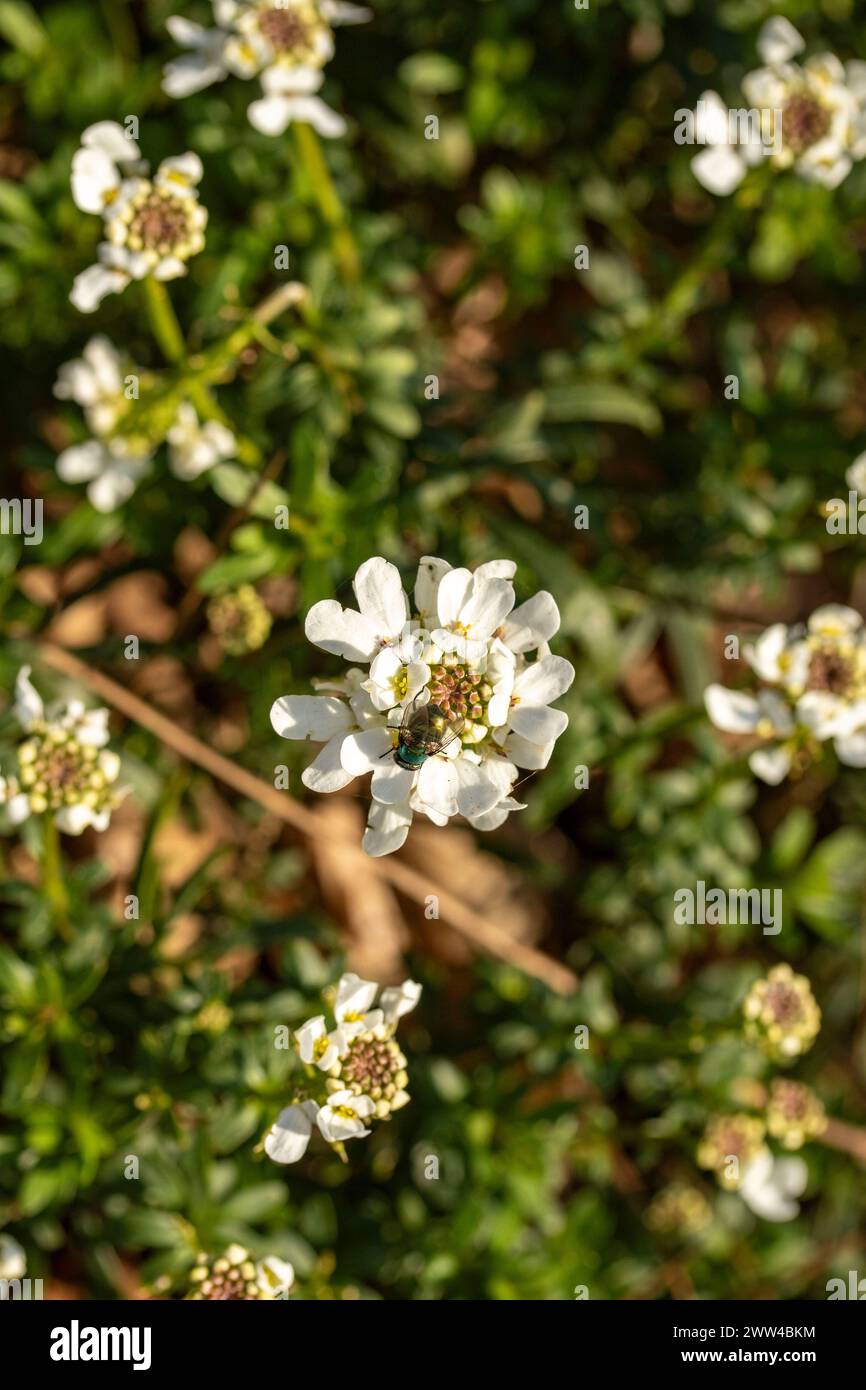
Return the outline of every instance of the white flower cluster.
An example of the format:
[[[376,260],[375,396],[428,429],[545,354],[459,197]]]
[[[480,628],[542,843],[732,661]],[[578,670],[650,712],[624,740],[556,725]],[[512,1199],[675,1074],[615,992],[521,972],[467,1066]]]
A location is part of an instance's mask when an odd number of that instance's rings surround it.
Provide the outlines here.
[[[849,766],[866,767],[866,633],[861,615],[845,605],[826,605],[816,610],[805,625],[774,624],[752,645],[744,649],[744,657],[767,687],[754,694],[730,690],[716,683],[705,690],[705,704],[712,722],[725,732],[756,735],[767,744],[753,752],[748,760],[753,773],[774,786],[819,750],[818,745],[831,739],[838,759]]]
[[[786,18],[776,15],[764,24],[757,45],[765,66],[745,76],[741,87],[750,107],[765,114],[766,124],[772,127],[772,143],[753,130],[750,138],[732,138],[728,110],[714,91],[704,93],[700,103],[701,127],[698,138],[707,146],[692,161],[692,169],[699,182],[712,193],[725,196],[733,192],[751,167],[768,158],[777,170],[792,169],[806,180],[834,189],[847,177],[855,162],[866,156],[866,62],[855,60],[844,64],[831,53],[816,55],[801,65],[790,61],[805,48],[803,37]]]
[[[62,365],[54,390],[57,398],[76,401],[82,408],[92,438],[67,448],[57,457],[57,474],[68,484],[87,483],[88,500],[100,512],[113,512],[131,496],[139,482],[148,472],[158,440],[120,430],[119,425],[131,405],[124,389],[131,369],[108,338],[98,334],[87,343],[81,357]],[[236,440],[232,432],[218,421],[208,421],[202,426],[191,402],[182,401],[166,434],[170,467],[177,477],[187,482],[236,453]]]
[[[305,633],[313,644],[354,663],[342,679],[314,682],[320,696],[283,696],[271,708],[271,724],[282,737],[323,742],[324,746],[301,779],[313,791],[334,792],[370,771],[372,802],[363,848],[371,857],[386,855],[402,846],[416,811],[442,826],[459,814],[480,831],[494,830],[523,805],[511,796],[520,769],[546,768],[555,743],[567,726],[567,714],[549,707],[570,688],[575,672],[569,661],[550,653],[547,644],[559,627],[559,613],[552,595],[543,591],[514,609],[513,561],[486,562],[473,572],[426,555],[420,562],[414,590],[414,617],[397,568],[379,556],[367,560],[353,579],[359,610],[344,609],[334,599],[317,602],[306,616]],[[459,729],[459,735],[411,769],[396,762],[396,718],[425,699]]]
[[[374,1009],[379,985],[346,972],[338,983],[334,1007],[335,1029],[328,1031],[323,1014],[310,1019],[294,1034],[298,1052],[312,1080],[280,1114],[264,1139],[264,1149],[275,1162],[286,1164],[297,1162],[307,1150],[314,1124],[327,1143],[336,1144],[369,1135],[368,1120],[384,1119],[409,1102],[407,1062],[394,1038],[399,1019],[417,1006],[422,986],[412,981],[382,989]],[[310,1093],[319,1090],[318,1099]]]
[[[310,124],[324,137],[332,138],[345,134],[345,121],[316,95],[323,82],[323,69],[334,54],[333,26],[361,23],[372,17],[368,9],[337,0],[214,0],[215,28],[207,28],[177,15],[166,20],[172,38],[189,52],[165,66],[163,88],[170,97],[183,98],[231,75],[260,79],[264,95],[248,107],[249,122],[261,132],[273,136],[282,134],[293,120]]]
[[[108,711],[104,708],[88,710],[77,699],[46,708],[29,679],[30,667],[23,667],[16,680],[14,714],[26,737],[17,745],[17,774],[8,777],[0,776],[0,802],[12,824],[20,824],[32,814],[50,814],[61,832],[77,835],[90,826],[100,831],[107,829],[111,813],[125,793],[114,785],[120,772],[120,758],[104,746],[108,741]]]
[[[72,162],[71,183],[73,199],[81,210],[103,216],[105,240],[98,247],[99,262],[78,274],[69,299],[83,313],[92,313],[107,294],[121,292],[133,281],[150,277],[164,281],[186,274],[186,261],[203,249],[207,210],[199,203],[196,187],[204,173],[199,157],[191,152],[163,160],[152,178],[147,176],[147,165],[141,161],[139,147],[122,126],[109,120],[87,127]]]

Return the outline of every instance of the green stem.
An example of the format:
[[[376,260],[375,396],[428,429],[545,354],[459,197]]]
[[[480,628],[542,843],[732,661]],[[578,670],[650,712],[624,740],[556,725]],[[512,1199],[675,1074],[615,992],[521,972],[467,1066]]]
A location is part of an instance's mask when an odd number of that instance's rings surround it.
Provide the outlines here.
[[[302,122],[295,122],[292,127],[298,156],[306,174],[311,190],[324,220],[331,230],[334,253],[344,281],[354,282],[359,278],[360,268],[357,249],[347,224],[344,208],[331,178],[318,136],[312,127]]]
[[[184,360],[186,353],[185,340],[165,284],[149,275],[143,281],[149,318],[156,340],[169,363],[178,364]]]
[[[165,284],[150,276],[144,280],[147,307],[153,333],[166,359],[174,365],[182,365],[186,359],[185,339]],[[262,458],[261,450],[254,442],[238,434],[230,420],[223,411],[204,382],[192,378],[183,383],[187,393],[200,418],[217,420],[235,434],[239,457],[243,462],[254,466],[260,463]]]
[[[70,939],[69,918],[69,897],[63,876],[59,833],[52,814],[45,814],[42,818],[42,885],[45,896],[51,907],[54,920],[60,935],[66,940]]]

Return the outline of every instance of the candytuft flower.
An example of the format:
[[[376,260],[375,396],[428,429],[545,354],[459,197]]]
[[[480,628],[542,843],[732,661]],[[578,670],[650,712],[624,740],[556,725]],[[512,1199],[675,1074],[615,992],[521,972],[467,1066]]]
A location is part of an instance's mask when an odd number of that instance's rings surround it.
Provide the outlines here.
[[[344,677],[316,683],[320,696],[283,696],[271,708],[271,723],[280,736],[325,744],[301,778],[309,789],[326,792],[343,789],[354,777],[371,773],[372,802],[363,847],[372,857],[390,853],[403,845],[414,813],[422,813],[439,826],[459,814],[482,832],[499,827],[511,811],[524,808],[512,795],[521,768],[535,770],[547,766],[555,743],[567,725],[567,715],[549,707],[569,689],[575,673],[569,661],[550,653],[546,644],[559,628],[559,613],[551,594],[543,592],[514,609],[513,561],[497,561],[482,565],[473,573],[432,556],[421,558],[411,606],[395,566],[376,556],[361,565],[353,581],[358,609],[345,609],[333,599],[316,603],[307,615],[305,633],[314,644],[353,663]],[[399,725],[426,709],[427,734],[407,747]]]
[[[800,1210],[795,1199],[804,1191],[809,1173],[801,1159],[792,1158],[776,1158],[765,1144],[765,1127],[762,1120],[744,1113],[712,1116],[697,1150],[697,1160],[700,1167],[714,1171],[719,1185],[728,1191],[736,1191],[755,1215],[767,1220],[780,1221],[794,1219]]]
[[[806,976],[796,975],[786,962],[772,968],[767,976],[755,982],[744,999],[743,1008],[747,1036],[759,1041],[768,1055],[777,1061],[789,1061],[808,1051],[820,1031],[821,1014]]]
[[[60,702],[47,710],[29,679],[30,667],[23,667],[16,680],[14,713],[26,737],[17,746],[17,771],[8,777],[0,776],[0,802],[12,824],[20,824],[32,814],[52,816],[59,830],[76,836],[89,826],[101,831],[107,828],[112,810],[117,806],[125,793],[114,785],[121,769],[118,755],[104,747],[108,740],[107,709],[86,710],[81,701]]]
[[[93,437],[64,449],[55,461],[59,477],[69,484],[87,482],[87,497],[96,510],[105,513],[114,511],[130,498],[140,481],[150,472],[153,455],[164,437],[167,444],[170,470],[182,481],[192,481],[223,460],[234,457],[237,442],[232,432],[218,420],[209,420],[202,424],[192,403],[183,399],[177,406],[173,419],[166,430],[165,419],[146,435],[129,427],[133,397],[127,396],[127,383],[150,378],[120,354],[107,337],[98,334],[87,343],[81,357],[61,365],[54,391],[59,399],[76,401],[83,409],[84,417]]]
[[[259,77],[265,95],[247,108],[250,121],[263,134],[281,135],[293,120],[310,124],[323,136],[331,138],[345,134],[345,121],[316,95],[323,82],[323,69],[334,54],[333,26],[361,23],[372,17],[368,9],[336,0],[213,0],[217,29],[208,29],[179,16],[170,17],[166,24],[174,40],[189,51],[168,64],[164,70],[163,88],[169,96],[181,99],[231,75],[247,78]]]
[[[256,1263],[245,1248],[238,1244],[232,1244],[222,1255],[216,1256],[200,1253],[189,1277],[191,1288],[185,1298],[194,1301],[270,1301],[286,1298],[295,1278],[292,1265],[272,1255]]]
[[[785,1148],[793,1150],[802,1147],[808,1140],[819,1137],[826,1130],[828,1122],[823,1103],[810,1088],[800,1083],[776,1077],[772,1083],[766,1111],[766,1121],[769,1134],[780,1141]]]
[[[280,1113],[264,1140],[264,1149],[275,1162],[286,1164],[298,1161],[306,1151],[315,1125],[326,1142],[341,1146],[346,1140],[366,1137],[370,1132],[368,1121],[383,1120],[409,1102],[407,1062],[394,1037],[400,1018],[417,1006],[422,987],[413,981],[382,989],[375,983],[348,972],[339,981],[334,1002],[335,1027],[329,1032],[323,1014],[313,1017],[294,1033],[298,1055],[305,1065],[310,1082],[298,1091],[292,1103]]]
[[[56,462],[58,476],[70,485],[86,481],[88,498],[96,510],[105,513],[116,510],[131,496],[140,480],[148,473],[153,453],[152,443],[144,437],[121,432],[120,425],[130,406],[124,390],[127,364],[107,337],[98,334],[87,343],[80,357],[61,365],[54,392],[59,399],[76,401],[82,408],[86,422],[94,437],[62,451]]]
[[[816,610],[806,624],[790,627],[778,622],[765,631],[754,645],[744,648],[744,657],[768,688],[754,695],[713,684],[705,692],[705,704],[712,722],[726,732],[753,735],[765,743],[748,758],[751,770],[764,781],[776,785],[790,773],[801,771],[820,751],[820,745],[831,740],[839,760],[850,766],[866,766],[866,633],[861,616],[849,606],[830,604]]]
[[[239,587],[236,591],[220,594],[210,601],[207,608],[207,616],[209,625],[224,651],[230,655],[241,655],[260,648],[267,639],[271,629],[271,614],[253,586],[247,584]]]
[[[733,192],[751,167],[767,158],[776,170],[793,169],[801,178],[835,189],[866,153],[866,63],[856,60],[843,65],[836,56],[826,53],[812,57],[801,65],[792,61],[806,47],[803,38],[786,18],[776,15],[765,22],[758,39],[758,49],[765,66],[745,76],[741,88],[750,108],[768,118],[769,130],[743,132],[732,140],[728,112],[715,92],[704,93],[698,110],[704,124],[697,134],[705,147],[692,159],[692,169],[699,182],[712,193],[725,196]]]
[[[199,203],[196,188],[204,172],[198,156],[190,152],[163,160],[152,178],[143,174],[139,148],[118,123],[106,121],[87,127],[72,162],[71,182],[74,201],[81,210],[103,216],[105,240],[98,247],[99,262],[77,275],[69,298],[81,312],[92,313],[107,294],[122,292],[130,282],[152,276],[158,280],[169,280],[186,274],[186,261],[203,249],[207,212]]]

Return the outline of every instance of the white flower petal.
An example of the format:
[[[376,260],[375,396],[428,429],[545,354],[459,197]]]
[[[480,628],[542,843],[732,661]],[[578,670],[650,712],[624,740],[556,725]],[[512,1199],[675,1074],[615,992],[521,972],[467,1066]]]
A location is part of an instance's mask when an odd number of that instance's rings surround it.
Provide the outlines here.
[[[565,730],[568,724],[568,716],[562,711],[539,705],[520,704],[511,709],[510,725],[516,733],[532,744],[543,745],[555,742]]]
[[[834,749],[840,761],[847,766],[858,767],[866,767],[866,732],[858,732],[834,739]]]
[[[379,633],[376,625],[369,617],[350,609],[344,609],[336,600],[321,600],[310,609],[305,622],[305,633],[309,641],[332,654],[341,656],[350,661],[369,662],[379,649]]]
[[[80,313],[93,313],[107,294],[122,292],[129,283],[130,277],[123,271],[100,264],[96,264],[89,267],[75,277],[69,300]]]
[[[71,188],[74,201],[81,210],[90,213],[101,214],[120,186],[121,178],[114,162],[105,152],[99,149],[80,148],[73,157],[71,169]]]
[[[464,757],[455,761],[458,777],[457,799],[459,812],[468,818],[478,817],[487,813],[509,793],[518,773],[516,767],[505,759],[488,759],[477,766]]]
[[[805,48],[805,41],[790,21],[782,15],[777,15],[767,19],[760,32],[757,45],[762,62],[771,65],[777,65],[788,61]]]
[[[780,664],[780,659],[789,641],[788,627],[783,623],[777,623],[765,630],[754,644],[748,645],[742,650],[744,658],[761,679],[771,683],[778,683],[783,673]]]
[[[344,0],[319,0],[319,10],[323,18],[333,26],[362,24],[373,18],[373,12],[369,8],[349,3]]]
[[[395,1024],[397,1020],[413,1010],[417,1005],[422,992],[422,985],[411,980],[407,980],[398,986],[391,986],[382,990],[379,1002],[387,1023]]]
[[[332,793],[345,787],[354,779],[354,775],[346,771],[342,766],[341,752],[345,734],[339,733],[329,740],[319,752],[314,760],[301,774],[301,783],[309,789],[318,793]]]
[[[18,672],[15,684],[14,713],[16,720],[25,731],[35,723],[43,719],[44,713],[43,701],[30,680],[31,666],[24,666]]]
[[[296,1163],[306,1152],[312,1132],[312,1125],[318,1113],[318,1107],[313,1101],[305,1101],[290,1106],[282,1110],[264,1140],[264,1150],[273,1161],[283,1164]]]
[[[278,94],[253,101],[247,108],[247,114],[250,124],[261,133],[273,137],[283,134],[292,120],[292,103],[290,98]]]
[[[380,636],[395,638],[402,634],[409,617],[409,606],[407,597],[403,589],[400,574],[395,566],[381,557],[373,557],[360,566],[353,581],[353,586],[361,613],[375,624]]]
[[[454,758],[431,757],[423,764],[418,774],[416,793],[418,801],[435,811],[439,816],[447,818],[458,814],[457,793],[459,781]]]
[[[571,663],[561,657],[551,654],[547,654],[521,672],[514,680],[513,695],[524,705],[549,705],[566,693],[574,679],[575,671]]]
[[[296,121],[308,124],[314,128],[321,137],[329,139],[340,138],[347,132],[347,125],[343,117],[332,109],[319,96],[309,95],[299,95],[286,98],[289,121]]]
[[[747,164],[735,150],[727,146],[707,146],[691,159],[692,172],[699,183],[710,192],[718,196],[727,196],[741,183],[747,171]]]
[[[77,803],[63,807],[54,814],[54,821],[60,831],[64,833],[76,836],[80,834],[94,822],[93,809],[81,803]]]
[[[329,741],[334,735],[350,730],[353,721],[350,710],[342,700],[332,696],[289,696],[278,698],[271,707],[270,718],[272,726],[280,736],[291,739],[311,739],[317,742]]]
[[[436,625],[438,613],[437,600],[438,588],[442,579],[450,570],[450,565],[444,559],[425,555],[420,558],[414,592],[415,607],[418,612],[422,626],[428,629]]]
[[[345,770],[355,776],[360,776],[379,768],[384,760],[384,755],[391,752],[393,747],[390,735],[384,727],[380,726],[349,734],[344,740],[341,752],[342,764]]]
[[[541,770],[547,767],[555,745],[553,741],[547,744],[539,745],[533,743],[514,732],[510,732],[502,744],[504,753],[517,767],[528,770]]]
[[[704,691],[704,703],[711,721],[719,728],[726,732],[735,733],[753,733],[760,719],[760,707],[756,696],[743,692],[731,690],[719,684],[712,684]]]
[[[416,773],[400,767],[391,757],[379,762],[373,771],[371,782],[371,794],[375,800],[388,805],[403,804],[407,799],[412,789]]]
[[[81,137],[81,145],[102,151],[117,164],[131,163],[140,159],[140,149],[135,140],[128,136],[125,127],[114,121],[100,121],[86,128]]]
[[[748,762],[753,773],[769,785],[779,785],[790,772],[791,764],[791,754],[784,746],[762,748],[755,750],[750,756]]]
[[[503,641],[513,651],[519,653],[536,650],[560,629],[560,615],[558,607],[552,595],[546,591],[541,591],[513,610],[505,623]]]
[[[343,1023],[347,1016],[361,1017],[370,1009],[375,999],[378,987],[375,982],[365,980],[353,972],[344,972],[338,984],[333,1014],[339,1023]]]
[[[260,1289],[272,1298],[285,1297],[294,1283],[294,1269],[290,1263],[271,1254],[256,1264],[256,1281]]]
[[[397,806],[389,806],[373,800],[369,809],[367,826],[362,843],[363,850],[369,857],[381,857],[396,851],[404,845],[412,820],[412,812],[408,804]]]
[[[99,475],[104,463],[105,453],[103,446],[95,440],[89,440],[81,444],[72,446],[63,451],[56,460],[56,471],[63,481],[72,484],[88,481]]]

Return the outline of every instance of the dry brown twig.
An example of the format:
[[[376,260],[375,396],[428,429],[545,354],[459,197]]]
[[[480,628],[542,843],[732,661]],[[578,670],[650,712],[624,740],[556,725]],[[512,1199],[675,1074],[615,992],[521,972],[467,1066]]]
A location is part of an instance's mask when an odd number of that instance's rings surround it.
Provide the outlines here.
[[[314,812],[206,745],[118,683],[58,646],[42,642],[38,649],[46,665],[81,684],[138,725],[146,729],[185,760],[196,765],[279,818],[299,834],[313,840],[322,834],[322,824]],[[456,895],[437,885],[396,858],[370,859],[353,840],[346,839],[344,848],[347,855],[356,855],[368,872],[371,867],[402,895],[423,906],[431,894],[438,896],[441,919],[472,942],[477,949],[505,961],[538,980],[557,993],[568,996],[579,986],[577,976],[566,966],[525,943],[515,941],[494,922],[467,907]]]

